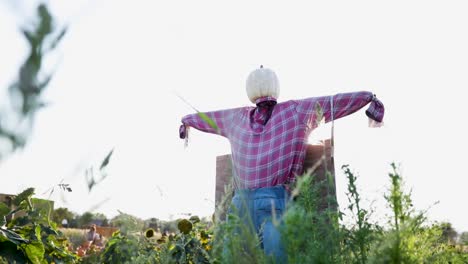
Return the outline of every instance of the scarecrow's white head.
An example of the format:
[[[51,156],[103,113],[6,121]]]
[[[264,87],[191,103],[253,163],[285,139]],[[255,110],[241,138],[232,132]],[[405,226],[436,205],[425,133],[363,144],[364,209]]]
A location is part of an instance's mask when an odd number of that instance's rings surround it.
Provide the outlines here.
[[[246,84],[246,88],[247,94],[251,102],[255,104],[257,99],[265,97],[271,97],[276,100],[279,95],[279,82],[275,72],[270,69],[260,66],[260,68],[256,69],[249,74],[247,78]]]

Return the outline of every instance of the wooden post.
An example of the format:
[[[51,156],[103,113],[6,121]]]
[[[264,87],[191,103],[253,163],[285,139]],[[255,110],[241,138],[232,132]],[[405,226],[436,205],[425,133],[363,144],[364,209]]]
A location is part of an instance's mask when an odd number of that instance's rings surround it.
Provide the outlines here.
[[[217,207],[220,203],[222,199],[225,194],[225,190],[231,182],[233,173],[232,170],[232,161],[231,156],[232,155],[228,154],[227,155],[217,156],[216,159],[216,181],[215,200],[215,204]]]
[[[313,176],[313,182],[317,184],[321,184],[321,188],[319,189],[320,197],[318,206],[321,211],[328,209],[338,210],[336,191],[336,186],[334,162],[332,154],[331,141],[329,140],[321,141],[321,144],[309,145],[307,147],[306,157],[304,163],[304,172],[306,172],[310,169],[315,168],[312,172]]]

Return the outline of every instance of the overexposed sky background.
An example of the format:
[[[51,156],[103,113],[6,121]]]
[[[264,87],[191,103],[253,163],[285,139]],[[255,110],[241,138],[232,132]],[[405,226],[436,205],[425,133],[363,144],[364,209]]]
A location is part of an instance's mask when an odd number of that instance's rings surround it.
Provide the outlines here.
[[[214,212],[215,168],[216,156],[230,153],[228,140],[192,130],[188,149],[177,136],[181,117],[194,111],[174,94],[179,93],[202,112],[251,105],[245,93],[245,80],[249,72],[261,64],[277,72],[281,86],[280,101],[368,89],[376,94],[386,106],[385,127],[377,129],[368,128],[364,109],[335,123],[337,186],[339,203],[345,205],[346,179],[339,167],[347,163],[359,175],[358,182],[362,196],[378,205],[383,203],[383,193],[389,184],[390,162],[398,163],[417,210],[431,208],[428,213],[431,220],[450,221],[458,231],[468,230],[466,152],[468,146],[463,95],[468,87],[468,21],[466,1],[240,1],[72,1],[46,1],[61,25],[69,24],[69,30],[55,55],[50,57],[47,64],[58,69],[44,96],[50,105],[38,114],[32,138],[25,149],[0,163],[0,193],[15,193],[34,186],[39,197],[48,198],[47,190],[62,181],[71,185],[74,192],[62,194],[57,191],[52,195],[57,207],[64,206],[80,214],[92,209],[113,218],[120,210],[143,218],[156,217],[163,219],[175,218],[187,213],[205,216]],[[18,29],[30,19],[38,2],[0,0],[0,83],[1,91],[14,81],[19,67],[27,54],[27,45]],[[109,176],[90,192],[86,189],[84,169],[99,163],[111,148],[116,148],[108,169]],[[328,137],[330,126],[323,126],[312,136],[316,139]]]

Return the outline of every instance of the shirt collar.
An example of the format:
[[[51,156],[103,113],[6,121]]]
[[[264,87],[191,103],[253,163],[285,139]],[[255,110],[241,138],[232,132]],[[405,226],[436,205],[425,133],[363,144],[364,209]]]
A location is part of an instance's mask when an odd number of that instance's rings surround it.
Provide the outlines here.
[[[261,97],[256,99],[255,102],[257,106],[262,103],[265,102],[271,102],[275,105],[277,102],[276,98],[269,96],[264,96],[266,97]]]

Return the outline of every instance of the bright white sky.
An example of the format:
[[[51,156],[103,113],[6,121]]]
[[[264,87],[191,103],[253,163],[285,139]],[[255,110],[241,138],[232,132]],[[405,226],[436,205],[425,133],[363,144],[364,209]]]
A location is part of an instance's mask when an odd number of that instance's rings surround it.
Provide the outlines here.
[[[46,190],[62,181],[72,186],[73,192],[62,195],[57,191],[52,195],[57,207],[64,206],[80,214],[100,204],[96,211],[114,217],[119,210],[144,218],[155,217],[166,219],[186,213],[209,215],[214,211],[215,156],[229,153],[229,145],[226,139],[192,130],[191,141],[187,150],[178,136],[179,118],[194,111],[175,96],[175,91],[203,111],[250,105],[245,90],[245,80],[249,72],[261,64],[276,71],[281,84],[280,101],[291,99],[362,90],[374,91],[386,106],[385,127],[377,129],[368,128],[364,109],[335,123],[338,198],[341,205],[345,205],[346,179],[339,168],[346,163],[357,173],[362,196],[380,206],[389,181],[390,162],[398,163],[418,210],[431,207],[428,213],[431,220],[450,221],[458,231],[468,230],[466,155],[468,129],[463,125],[464,99],[462,94],[468,85],[468,36],[466,32],[468,6],[465,1],[303,1],[178,1],[48,1],[61,24],[69,23],[70,27],[57,56],[49,59],[50,65],[58,65],[58,70],[45,95],[51,105],[39,113],[32,138],[25,150],[11,156],[0,164],[1,193],[16,193],[30,186],[35,187],[39,197],[47,198]],[[0,0],[0,87],[7,87],[14,79],[28,47],[17,29],[33,11],[32,5],[13,4],[12,0]],[[85,185],[84,168],[100,162],[111,148],[115,148],[106,179],[89,193]],[[316,138],[328,137],[329,126],[325,126],[315,133]],[[379,207],[379,215],[387,212]]]

